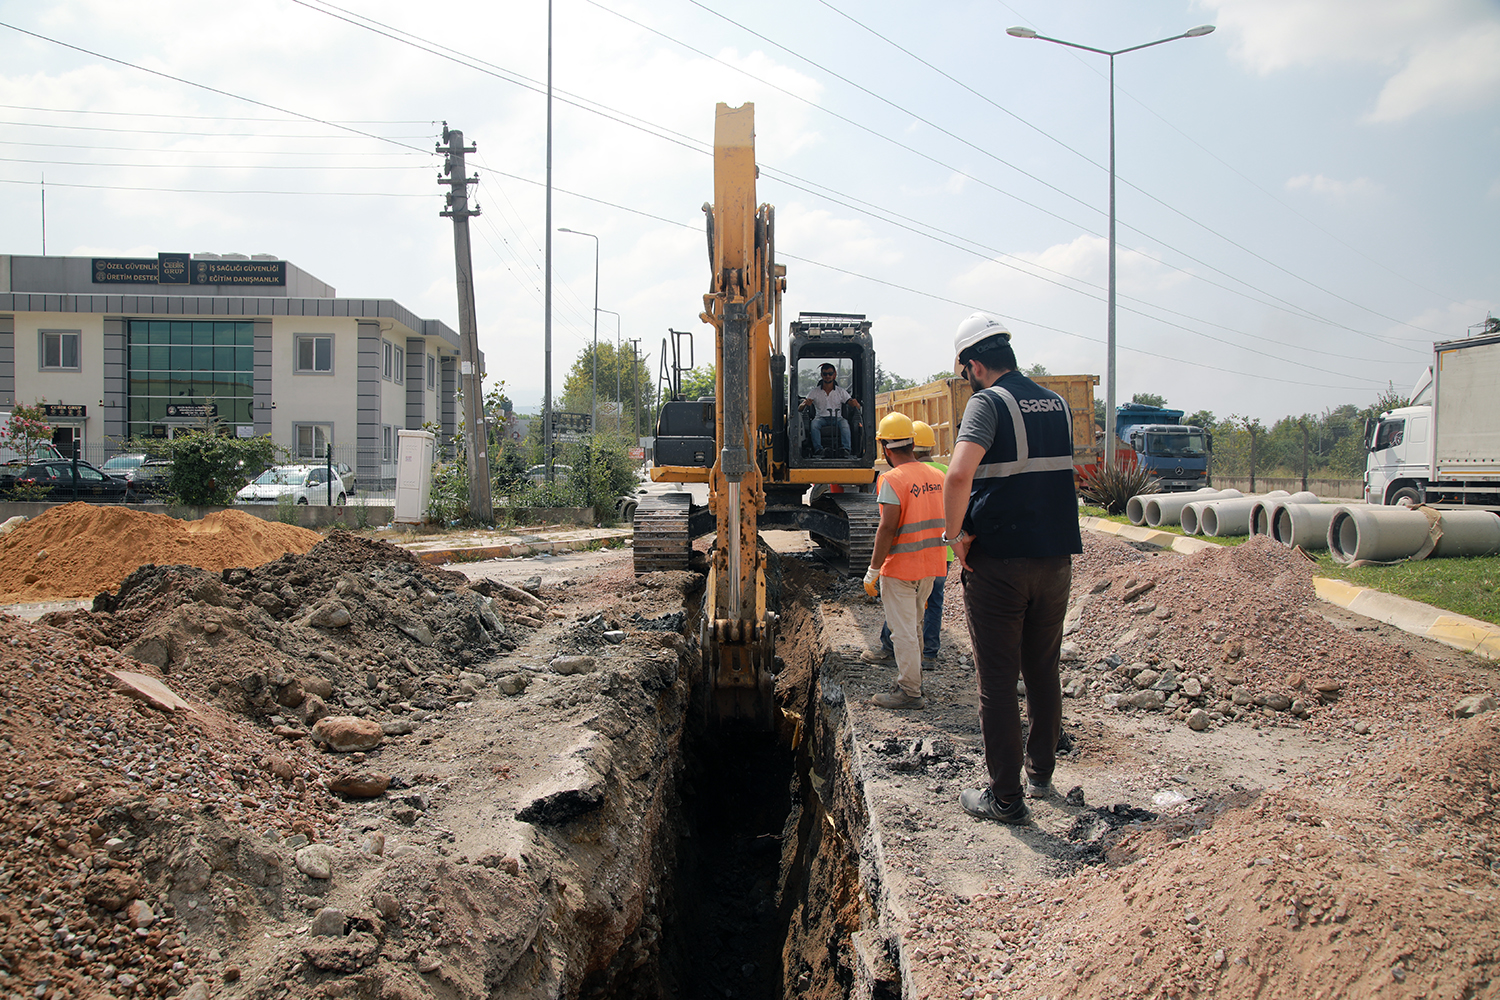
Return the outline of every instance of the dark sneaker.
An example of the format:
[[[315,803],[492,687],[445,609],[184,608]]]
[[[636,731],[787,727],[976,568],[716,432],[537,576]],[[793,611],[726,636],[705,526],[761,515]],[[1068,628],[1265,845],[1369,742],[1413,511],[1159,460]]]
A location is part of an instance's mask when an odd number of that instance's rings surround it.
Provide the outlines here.
[[[922,666],[924,670],[934,670],[938,669],[939,662],[936,654],[924,654],[922,660]]]
[[[894,652],[885,650],[866,650],[861,653],[859,658],[862,662],[874,664],[888,664],[894,662]]]
[[[906,693],[898,686],[894,686],[890,691],[878,693],[871,698],[871,702],[876,706],[888,709],[925,709],[925,700],[921,695],[913,696]]]
[[[1033,799],[1048,799],[1054,797],[1054,788],[1050,782],[1040,783],[1033,782],[1028,779],[1025,792],[1026,798]]]
[[[990,788],[964,790],[960,795],[960,803],[965,812],[977,817],[1014,825],[1024,824],[1029,820],[1030,814],[1022,796],[1009,803],[1002,803],[994,797]]]

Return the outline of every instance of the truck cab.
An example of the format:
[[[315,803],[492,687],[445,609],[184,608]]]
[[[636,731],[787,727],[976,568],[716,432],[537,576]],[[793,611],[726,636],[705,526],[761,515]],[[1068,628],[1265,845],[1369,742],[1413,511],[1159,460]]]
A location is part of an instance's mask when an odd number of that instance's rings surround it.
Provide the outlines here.
[[[1212,434],[1204,428],[1181,424],[1184,411],[1128,402],[1117,407],[1116,433],[1120,441],[1132,451],[1139,466],[1150,470],[1159,477],[1161,489],[1166,492],[1195,490],[1208,484]]]
[[[1424,503],[1433,459],[1432,406],[1424,404],[1399,408],[1383,413],[1369,424],[1366,437],[1367,461],[1364,479],[1364,499],[1367,504],[1393,505],[1407,499],[1416,504]]]

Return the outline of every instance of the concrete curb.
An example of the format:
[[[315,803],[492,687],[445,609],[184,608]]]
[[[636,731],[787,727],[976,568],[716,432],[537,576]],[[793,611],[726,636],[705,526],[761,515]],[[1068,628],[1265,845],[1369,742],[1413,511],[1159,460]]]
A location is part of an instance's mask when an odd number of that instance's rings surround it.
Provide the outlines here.
[[[1434,640],[1465,652],[1471,652],[1492,660],[1500,659],[1500,627],[1479,620],[1445,611],[1419,602],[1330,578],[1314,577],[1313,581],[1318,597],[1330,603],[1413,634]]]
[[[1493,660],[1500,660],[1500,627],[1480,620],[1442,610],[1419,602],[1331,578],[1313,577],[1316,595],[1324,601],[1415,635]],[[1091,517],[1080,517],[1080,526],[1088,530],[1173,550],[1183,554],[1194,554],[1218,543]]]
[[[492,559],[545,555],[584,549],[597,544],[628,540],[634,535],[630,528],[602,528],[583,531],[570,531],[565,533],[567,537],[551,538],[543,536],[502,536],[474,544],[461,544],[421,542],[396,543],[413,553],[421,562],[431,565],[441,565],[452,562],[471,562]]]

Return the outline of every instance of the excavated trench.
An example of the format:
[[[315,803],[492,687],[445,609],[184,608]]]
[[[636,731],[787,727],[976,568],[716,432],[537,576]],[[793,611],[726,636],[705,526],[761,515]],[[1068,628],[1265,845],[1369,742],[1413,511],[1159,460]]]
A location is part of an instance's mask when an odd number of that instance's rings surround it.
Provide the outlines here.
[[[862,857],[866,820],[862,791],[849,772],[841,696],[822,689],[818,680],[826,652],[817,600],[807,586],[808,568],[789,558],[783,588],[778,654],[782,662],[777,691],[783,722],[774,735],[727,728],[687,732],[684,737],[677,803],[665,812],[659,838],[660,882],[647,893],[660,901],[661,946],[651,961],[593,984],[586,995],[613,998],[660,997],[674,1000],[895,997],[901,994],[884,938],[876,931],[870,884],[878,881],[869,858]]]

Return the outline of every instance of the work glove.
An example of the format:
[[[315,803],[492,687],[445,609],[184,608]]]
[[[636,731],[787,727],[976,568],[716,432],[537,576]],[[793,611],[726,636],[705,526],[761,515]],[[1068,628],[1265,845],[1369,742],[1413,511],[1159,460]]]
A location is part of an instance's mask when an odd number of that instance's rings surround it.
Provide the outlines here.
[[[864,588],[867,594],[873,598],[879,596],[878,584],[880,576],[879,569],[872,566],[867,571],[863,579]]]

